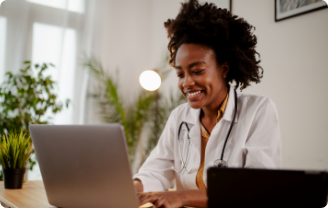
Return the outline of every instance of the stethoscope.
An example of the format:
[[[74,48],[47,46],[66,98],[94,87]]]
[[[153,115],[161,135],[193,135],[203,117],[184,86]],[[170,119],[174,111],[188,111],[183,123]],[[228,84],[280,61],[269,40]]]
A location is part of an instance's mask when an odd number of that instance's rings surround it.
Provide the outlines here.
[[[176,170],[172,165],[171,169],[178,173],[181,173],[184,169],[187,174],[192,173],[195,168],[194,167],[189,171],[187,170],[186,165],[188,159],[190,147],[190,140],[189,133],[190,129],[187,123],[183,121],[182,121],[179,127],[178,136],[178,143],[180,155],[181,162],[182,166],[180,170]],[[211,166],[224,168],[228,167],[227,162],[224,160],[223,160],[225,148],[230,134],[233,127],[236,116],[237,110],[237,93],[235,89],[234,92],[235,108],[233,120],[230,126],[227,136],[225,140],[224,145],[222,149],[221,158],[216,160],[210,164],[213,165]],[[183,126],[187,129],[187,150],[185,156],[186,160],[185,161],[182,152],[181,143],[181,139],[180,137]]]

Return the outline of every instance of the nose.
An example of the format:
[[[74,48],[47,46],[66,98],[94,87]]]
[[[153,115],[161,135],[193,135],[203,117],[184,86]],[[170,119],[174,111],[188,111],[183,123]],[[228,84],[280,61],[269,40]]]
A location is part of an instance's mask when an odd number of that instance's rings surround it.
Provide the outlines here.
[[[195,84],[195,83],[191,75],[187,74],[186,73],[185,78],[183,83],[183,87],[186,88],[188,88],[193,85]]]

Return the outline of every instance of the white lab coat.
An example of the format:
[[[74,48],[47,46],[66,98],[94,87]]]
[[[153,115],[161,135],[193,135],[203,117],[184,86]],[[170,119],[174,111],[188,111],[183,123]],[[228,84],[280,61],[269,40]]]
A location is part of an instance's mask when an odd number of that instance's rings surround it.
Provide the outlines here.
[[[138,172],[133,178],[138,178],[142,183],[144,188],[144,192],[159,191],[165,191],[174,186],[175,180],[177,190],[192,189],[198,189],[196,182],[196,177],[200,162],[201,137],[199,115],[201,110],[191,108],[187,102],[176,108],[171,114],[168,120],[158,143]],[[281,154],[281,139],[278,115],[276,107],[273,101],[266,97],[254,95],[239,94],[237,99],[238,105],[237,113],[234,125],[226,145],[224,156],[223,160],[227,161],[229,167],[262,168],[268,168],[272,169],[281,168],[282,161]],[[212,130],[205,152],[205,165],[203,177],[203,181],[207,186],[207,169],[215,160],[220,159],[223,145],[231,123],[233,119],[235,102],[233,87],[230,87],[228,102],[223,117]],[[189,157],[186,166],[188,171],[194,167],[196,170],[189,174],[184,171],[177,173],[171,169],[173,165],[177,171],[182,168],[178,143],[178,128],[182,121],[187,122],[190,129],[190,140],[191,140]],[[187,147],[186,139],[183,137],[183,155]]]

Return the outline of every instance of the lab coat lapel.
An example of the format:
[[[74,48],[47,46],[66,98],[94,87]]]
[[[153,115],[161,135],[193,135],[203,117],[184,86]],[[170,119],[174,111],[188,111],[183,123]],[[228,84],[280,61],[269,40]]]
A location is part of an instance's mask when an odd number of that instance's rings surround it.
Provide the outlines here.
[[[185,122],[188,123],[190,130],[189,134],[191,142],[195,148],[194,148],[197,154],[199,154],[196,156],[200,157],[201,136],[199,120],[200,109],[196,109],[190,108],[190,109],[185,118],[184,119]]]
[[[222,118],[222,120],[224,120],[232,122],[233,120],[235,109],[235,96],[234,87],[230,85],[229,96],[226,108],[224,114]],[[236,123],[238,118],[237,114],[234,122]],[[237,98],[238,100],[238,97]]]

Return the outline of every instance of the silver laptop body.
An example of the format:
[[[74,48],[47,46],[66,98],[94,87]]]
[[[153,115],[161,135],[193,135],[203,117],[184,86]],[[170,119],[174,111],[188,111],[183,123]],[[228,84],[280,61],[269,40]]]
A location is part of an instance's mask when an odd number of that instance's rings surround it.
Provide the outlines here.
[[[86,208],[95,207],[104,208],[108,207],[137,208],[138,204],[132,178],[123,128],[119,124],[101,125],[34,125],[30,124],[29,128],[43,180],[49,203],[54,206],[66,208]]]

